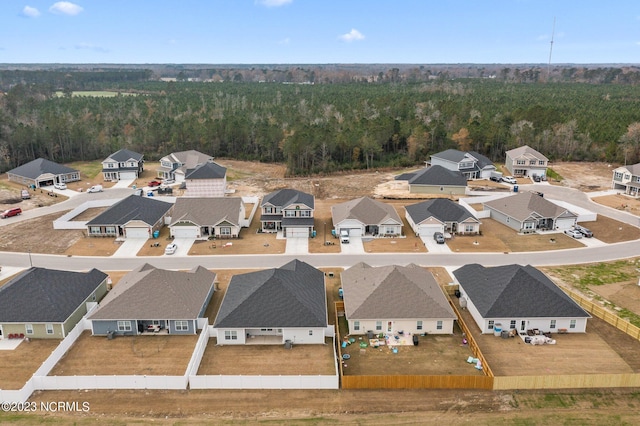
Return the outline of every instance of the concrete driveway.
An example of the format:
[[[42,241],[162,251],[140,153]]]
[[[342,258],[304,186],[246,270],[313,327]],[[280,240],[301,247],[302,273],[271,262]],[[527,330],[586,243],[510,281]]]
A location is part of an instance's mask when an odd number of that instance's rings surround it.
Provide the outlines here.
[[[112,256],[113,257],[117,257],[136,258],[137,254],[142,248],[149,240],[144,238],[128,238],[123,241],[120,246]]]
[[[346,244],[341,243],[341,254],[364,254],[365,252],[362,240],[362,237],[357,237],[351,236],[349,237],[350,243]]]
[[[127,188],[132,185],[135,180],[133,179],[122,179],[124,180],[119,180],[116,184],[111,187],[112,188]]]
[[[162,255],[165,256],[177,256],[175,257],[184,256],[188,256],[188,253],[191,247],[194,243],[196,239],[190,238],[176,238],[172,241],[178,246],[176,252],[172,255]],[[164,247],[169,244],[168,242]]]
[[[286,239],[286,245],[285,254],[291,255],[304,254],[308,254],[309,250],[308,251],[308,246],[309,240],[306,238],[291,237]]]
[[[429,253],[452,253],[447,244],[437,244],[433,237],[427,236],[420,236],[421,239],[425,245]]]

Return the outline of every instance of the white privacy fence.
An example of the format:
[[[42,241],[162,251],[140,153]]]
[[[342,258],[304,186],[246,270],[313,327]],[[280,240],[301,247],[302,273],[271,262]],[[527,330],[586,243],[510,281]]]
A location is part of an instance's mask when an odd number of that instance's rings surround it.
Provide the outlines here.
[[[99,199],[86,202],[53,221],[53,229],[86,229],[86,225],[88,221],[72,221],[73,218],[90,208],[106,207],[114,204],[121,200],[117,199]]]
[[[242,199],[244,204],[253,204],[252,210],[249,215],[249,219],[241,219],[239,225],[242,227],[249,227],[252,220],[256,211],[259,207],[259,197],[255,196],[243,196]]]

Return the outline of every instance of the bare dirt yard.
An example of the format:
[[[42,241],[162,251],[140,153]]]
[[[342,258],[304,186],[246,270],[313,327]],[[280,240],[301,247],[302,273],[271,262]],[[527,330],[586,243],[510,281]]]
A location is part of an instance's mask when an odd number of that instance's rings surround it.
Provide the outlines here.
[[[194,335],[158,335],[118,336],[111,341],[103,336],[92,336],[90,331],[85,331],[53,369],[49,375],[54,376],[91,375],[184,375],[198,337]],[[107,360],[112,360],[117,362],[102,362]]]
[[[640,200],[632,197],[620,194],[615,194],[592,198],[593,201],[598,203],[618,210],[627,212],[634,215],[640,215]]]
[[[550,180],[551,183],[578,189],[584,192],[590,192],[601,191],[611,189],[612,174],[614,169],[620,165],[598,162],[558,162],[550,164],[550,168],[563,178],[558,182]]]
[[[29,341],[23,341],[15,350],[0,350],[0,389],[21,389],[25,384],[59,344],[61,340],[55,339],[33,339]]]
[[[44,253],[57,254],[63,254],[70,247],[83,237],[83,231],[54,230],[52,222],[64,213],[54,213],[29,220],[3,226],[0,233],[0,251]]]

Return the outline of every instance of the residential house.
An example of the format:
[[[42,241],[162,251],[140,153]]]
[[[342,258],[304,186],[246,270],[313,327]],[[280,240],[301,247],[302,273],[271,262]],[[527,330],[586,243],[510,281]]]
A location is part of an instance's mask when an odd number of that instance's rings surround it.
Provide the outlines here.
[[[241,197],[215,198],[188,198],[178,197],[173,208],[170,229],[170,236],[178,238],[185,238],[206,239],[211,237],[220,238],[238,238],[246,213],[244,204]]]
[[[160,166],[157,171],[158,178],[165,180],[174,180],[179,183],[184,182],[187,172],[194,169],[203,164],[213,162],[213,157],[195,150],[189,150],[187,151],[181,151],[172,153],[160,159]]]
[[[625,194],[635,197],[640,196],[640,163],[632,165],[627,165],[619,167],[613,170],[612,188],[618,190],[623,190]]]
[[[430,166],[438,165],[452,171],[459,171],[464,175],[467,180],[478,179],[490,179],[492,172],[496,171],[495,165],[485,156],[479,153],[473,151],[465,152],[453,149],[449,149],[429,156],[431,157]]]
[[[491,218],[519,232],[526,233],[532,233],[538,230],[563,230],[571,228],[576,224],[578,215],[546,199],[537,193],[525,191],[513,195],[489,201],[484,203],[484,209],[489,210]]]
[[[144,159],[143,160],[144,155],[139,153],[134,152],[127,149],[120,149],[120,150],[112,154],[102,162],[104,180],[107,181],[132,180],[138,178],[143,171]]]
[[[395,265],[378,267],[373,267],[361,262],[344,271],[341,275],[341,279],[344,298],[345,316],[348,322],[349,333],[357,335],[369,332],[389,334],[402,333],[423,334],[452,334],[456,316],[443,292],[431,273],[425,269],[413,264],[406,266]]]
[[[121,200],[91,220],[86,223],[88,236],[100,236],[134,238],[150,238],[154,231],[159,231],[165,223],[165,218],[170,215],[170,211],[173,206],[170,202],[162,201],[150,198],[132,195]]]
[[[531,177],[538,176],[546,176],[546,173],[548,165],[548,158],[529,146],[525,145],[506,152],[505,166],[513,176],[527,176]]]
[[[480,222],[470,211],[451,200],[444,198],[437,198],[404,207],[406,212],[405,216],[409,224],[417,236],[433,237],[435,232],[458,234],[464,235],[477,234],[480,232]]]
[[[397,236],[402,235],[402,229],[403,225],[402,220],[393,206],[380,201],[374,200],[368,197],[362,197],[332,206],[331,211],[335,235],[340,235],[340,231],[347,230],[350,236],[363,236],[367,235],[378,236]]]
[[[91,321],[92,335],[106,335],[110,332],[122,335],[157,334],[161,333],[176,334],[196,334],[198,329],[198,319],[203,318],[215,289],[216,274],[199,265],[187,272],[161,269],[145,263],[122,277],[100,304],[87,318]]]
[[[0,340],[15,337],[44,338],[62,339],[69,333],[88,311],[88,306],[101,300],[107,292],[108,275],[96,269],[86,272],[77,272],[31,267],[14,278],[0,288]]]
[[[312,235],[314,228],[314,220],[315,196],[293,189],[282,189],[273,192],[263,197],[261,204],[261,231],[267,233],[273,233],[281,231],[285,237],[298,237],[307,238]]]
[[[8,180],[31,187],[43,187],[61,183],[67,183],[80,180],[80,175],[79,171],[69,167],[55,163],[49,160],[43,158],[39,158],[15,168],[7,172]]]
[[[184,194],[185,197],[224,197],[226,192],[226,168],[214,162],[206,162],[192,169],[186,170],[185,177],[186,190]]]
[[[408,180],[409,188],[410,193],[426,194],[457,195],[461,195],[465,194],[467,185],[467,179],[462,172],[449,170],[441,165],[433,165],[410,174],[405,174],[401,177]]]
[[[279,268],[264,270],[243,274],[234,275],[229,284],[213,325],[219,345],[261,343],[282,344],[286,343],[299,344],[321,344],[325,342],[325,335],[328,325],[327,305],[324,273],[308,264],[298,260],[294,260]]]
[[[487,267],[477,264],[469,264],[452,272],[459,283],[460,305],[465,306],[484,335],[494,332],[497,327],[503,330],[516,330],[520,335],[536,328],[542,332],[553,332],[584,333],[590,315],[586,312],[541,271],[529,265],[525,266],[514,264],[492,267]]]

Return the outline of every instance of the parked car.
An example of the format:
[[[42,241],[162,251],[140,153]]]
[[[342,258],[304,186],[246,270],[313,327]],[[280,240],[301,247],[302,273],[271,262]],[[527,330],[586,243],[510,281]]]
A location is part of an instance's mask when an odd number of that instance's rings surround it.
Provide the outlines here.
[[[350,240],[349,233],[349,231],[345,229],[341,229],[340,232],[340,242],[343,244],[349,244]]]
[[[142,188],[138,188],[134,190],[134,195],[139,196],[143,196],[143,192]]]
[[[102,185],[95,185],[91,187],[86,191],[89,193],[93,193],[102,192],[103,190],[103,189]]]
[[[584,237],[591,238],[593,237],[593,232],[587,228],[584,227],[579,225],[575,225],[574,228],[577,231],[581,233]]]
[[[582,234],[582,233],[574,229],[567,229],[563,232],[567,235],[575,239],[581,239],[583,235]]]
[[[4,219],[10,217],[16,216],[21,214],[22,212],[21,208],[17,207],[19,208],[13,208],[6,210],[1,213],[0,214],[0,218]]]
[[[494,175],[490,176],[490,180],[496,182],[500,182],[502,178],[501,176],[492,176]]]
[[[176,243],[170,243],[165,249],[165,253],[166,255],[170,255],[175,253],[177,249],[177,247]]]
[[[539,182],[541,181],[541,177],[538,175],[533,175],[532,177],[534,182]]]
[[[24,200],[30,199],[31,197],[30,193],[27,189],[23,189],[22,191],[21,189],[21,198]]]
[[[445,243],[445,239],[443,233],[441,232],[435,232],[433,236],[433,237],[437,244],[443,244]]]
[[[155,180],[148,183],[148,186],[151,187],[151,188],[160,186],[162,183],[159,181]]]
[[[163,184],[166,185],[174,184],[175,182],[175,180],[173,179],[165,179],[164,181],[163,179]]]
[[[57,189],[62,190],[66,190],[67,188],[67,187],[66,183],[56,183],[55,185],[54,183],[54,188]]]
[[[511,184],[517,184],[517,180],[512,176],[504,176],[503,178],[502,176],[502,181]]]

